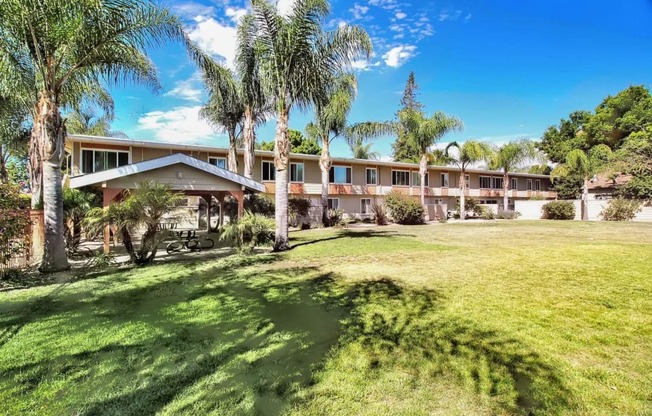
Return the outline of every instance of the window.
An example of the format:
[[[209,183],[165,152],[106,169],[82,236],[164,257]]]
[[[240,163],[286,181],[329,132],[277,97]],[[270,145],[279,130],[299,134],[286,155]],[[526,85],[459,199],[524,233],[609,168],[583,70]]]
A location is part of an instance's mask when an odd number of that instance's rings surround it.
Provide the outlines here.
[[[273,162],[269,161],[263,161],[262,164],[262,181],[274,181],[275,179],[276,170]]]
[[[511,178],[511,189],[513,190],[517,190],[518,188],[518,179],[516,178]]]
[[[351,184],[351,167],[341,166],[332,166],[329,173],[329,182],[337,184]]]
[[[411,182],[412,186],[421,186],[421,176],[419,172],[411,172]],[[429,185],[429,175],[430,174],[426,173],[425,178],[425,186],[428,187]]]
[[[535,180],[535,191],[540,191],[541,189],[541,181],[539,180]]]
[[[392,173],[392,185],[395,186],[409,186],[409,176],[410,172],[406,171],[399,171],[393,170]]]
[[[480,188],[483,189],[490,189],[492,186],[492,182],[491,177],[481,176],[479,177],[480,181]]]
[[[525,188],[529,191],[533,190],[532,189],[532,181],[531,179],[527,179],[527,188]]]
[[[496,200],[479,200],[478,203],[482,205],[494,205],[498,204],[498,201]]]
[[[89,173],[98,172],[122,166],[129,165],[129,152],[121,151],[87,150],[82,150],[82,165],[83,173]]]
[[[328,209],[337,210],[339,209],[339,198],[328,198],[328,203],[327,201]]]
[[[503,189],[504,182],[502,177],[494,177],[493,180],[493,188],[496,189]]]
[[[469,174],[465,174],[465,185],[468,190],[470,187],[470,176]]]
[[[448,188],[449,186],[449,173],[441,173],[440,176],[441,180],[440,183],[442,188]]]
[[[377,185],[377,169],[375,168],[367,168],[366,171],[366,184],[369,185]]]
[[[216,166],[223,169],[226,169],[227,164],[226,162],[226,158],[220,157],[209,157],[208,159],[208,163]]]
[[[362,198],[361,201],[361,214],[371,214],[371,199],[367,198]]]
[[[302,163],[290,163],[290,181],[293,182],[304,182],[304,164]]]

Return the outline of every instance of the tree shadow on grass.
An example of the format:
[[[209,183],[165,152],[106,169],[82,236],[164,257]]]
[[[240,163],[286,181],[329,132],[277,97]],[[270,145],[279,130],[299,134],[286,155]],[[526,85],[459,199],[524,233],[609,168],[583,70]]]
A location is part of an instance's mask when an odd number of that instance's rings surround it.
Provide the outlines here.
[[[290,239],[293,241],[301,241],[301,242],[292,244],[292,249],[299,247],[346,238],[370,238],[374,237],[387,238],[416,237],[414,234],[407,234],[394,231],[362,230],[358,230],[344,229],[346,230],[341,230],[334,236],[311,240],[305,236],[298,237],[294,236]]]

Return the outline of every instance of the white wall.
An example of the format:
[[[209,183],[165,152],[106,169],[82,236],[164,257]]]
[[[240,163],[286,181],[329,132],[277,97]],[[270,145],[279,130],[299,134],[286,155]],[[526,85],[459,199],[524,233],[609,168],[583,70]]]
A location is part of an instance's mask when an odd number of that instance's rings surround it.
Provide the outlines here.
[[[516,211],[522,214],[517,219],[524,220],[532,220],[541,219],[542,215],[542,206],[551,201],[537,200],[515,200],[515,211]],[[590,221],[601,221],[600,214],[608,204],[609,200],[588,200],[588,212]],[[643,207],[642,211],[638,213],[634,221],[647,222],[652,222],[652,207]],[[574,200],[573,202],[575,206],[576,213],[575,220],[581,220],[581,200]]]

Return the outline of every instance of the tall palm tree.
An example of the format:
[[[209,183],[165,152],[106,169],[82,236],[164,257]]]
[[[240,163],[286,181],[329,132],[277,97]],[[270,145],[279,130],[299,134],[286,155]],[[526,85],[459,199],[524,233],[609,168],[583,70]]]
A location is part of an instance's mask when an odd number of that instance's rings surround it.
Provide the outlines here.
[[[76,134],[98,136],[111,137],[128,138],[124,132],[113,130],[111,124],[114,118],[112,112],[99,112],[97,108],[91,105],[87,104],[80,107],[65,115],[67,133]]]
[[[473,164],[482,161],[487,161],[492,158],[493,150],[489,144],[482,142],[473,140],[469,140],[460,144],[455,141],[450,143],[445,150],[446,155],[450,163],[458,167],[460,171],[459,188],[460,186],[460,219],[465,220],[465,203],[466,181],[465,177],[468,167]]]
[[[371,150],[372,143],[365,144],[362,140],[358,139],[356,141],[349,143],[350,148],[355,159],[369,159],[378,160],[380,157],[380,153]]]
[[[508,209],[509,172],[513,171],[520,165],[530,160],[538,159],[539,155],[534,143],[528,140],[518,140],[505,144],[495,151],[490,161],[489,165],[490,169],[501,169],[503,172],[503,209]]]
[[[399,117],[402,125],[405,127],[409,143],[420,151],[420,171],[421,203],[425,206],[425,178],[427,171],[430,148],[444,136],[449,133],[455,131],[460,131],[463,127],[462,121],[456,117],[448,116],[442,112],[436,112],[428,119],[422,112],[407,109],[400,112]]]
[[[330,94],[325,100],[316,102],[315,120],[306,126],[306,133],[309,139],[317,141],[321,144],[321,155],[319,164],[321,169],[322,191],[321,197],[322,207],[322,221],[325,226],[329,224],[328,211],[329,177],[332,161],[330,150],[330,145],[336,137],[344,136],[351,146],[356,142],[361,143],[368,138],[393,132],[393,126],[387,123],[365,122],[352,125],[348,125],[347,118],[357,91],[357,81],[354,75],[349,73],[345,73],[338,77]]]
[[[201,108],[199,115],[215,127],[219,129],[225,130],[229,138],[229,150],[227,160],[227,169],[236,173],[238,172],[237,152],[237,142],[244,122],[245,108],[240,89],[234,75],[231,71],[225,69],[220,72],[220,76],[210,79],[206,75],[205,77],[209,92],[209,98],[208,103]]]
[[[102,83],[119,84],[131,81],[149,86],[154,90],[160,90],[156,69],[145,53],[145,49],[172,40],[181,41],[200,67],[209,67],[211,60],[193,45],[184,32],[181,22],[166,9],[148,0],[102,0],[4,0],[0,9],[0,90],[0,96],[6,96],[19,91],[29,98],[33,122],[30,154],[33,188],[37,198],[42,191],[45,216],[45,244],[41,270],[47,272],[69,269],[63,238],[63,208],[61,166],[64,156],[66,130],[61,108],[67,106],[75,107],[84,99],[104,103],[107,109],[113,104]]]
[[[608,167],[608,163],[612,155],[612,150],[606,145],[600,144],[593,147],[586,152],[580,149],[576,149],[569,152],[566,157],[566,161],[553,169],[550,176],[553,180],[557,178],[570,176],[574,174],[583,178],[583,190],[581,203],[582,211],[582,221],[588,221],[588,188],[590,180],[596,175],[605,171]]]
[[[288,134],[290,112],[295,108],[306,108],[316,103],[326,101],[335,79],[348,68],[354,60],[371,56],[372,45],[368,34],[360,27],[347,25],[330,32],[323,31],[324,20],[331,10],[327,0],[302,0],[294,2],[290,11],[284,17],[279,14],[277,8],[266,0],[252,0],[252,13],[255,21],[256,53],[259,60],[261,78],[268,87],[270,99],[274,106],[277,119],[274,152],[276,172],[276,228],[274,250],[280,251],[289,249],[288,226],[288,171],[290,144]]]

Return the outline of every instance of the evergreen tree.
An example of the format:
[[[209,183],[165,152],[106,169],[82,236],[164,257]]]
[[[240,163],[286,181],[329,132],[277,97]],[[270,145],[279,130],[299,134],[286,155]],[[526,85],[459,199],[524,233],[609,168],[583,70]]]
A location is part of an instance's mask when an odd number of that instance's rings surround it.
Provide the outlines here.
[[[393,157],[394,161],[416,162],[420,161],[420,151],[410,141],[407,127],[400,123],[398,130],[397,138],[393,146]],[[401,107],[397,114],[407,111],[418,113],[423,113],[423,104],[418,101],[419,87],[416,82],[414,72],[410,72],[401,101]]]

